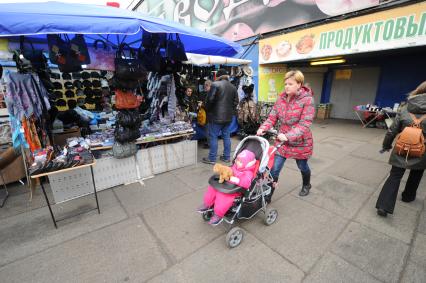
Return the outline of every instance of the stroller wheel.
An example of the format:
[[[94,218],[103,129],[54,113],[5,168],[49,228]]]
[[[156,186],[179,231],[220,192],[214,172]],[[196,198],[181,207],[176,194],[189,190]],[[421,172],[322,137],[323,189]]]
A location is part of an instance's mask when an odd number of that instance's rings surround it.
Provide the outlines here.
[[[204,221],[210,221],[210,220],[212,216],[212,211],[207,211],[202,213],[202,217]]]
[[[238,227],[234,227],[227,233],[226,238],[226,244],[227,244],[229,248],[234,248],[238,246],[242,241],[244,236],[244,230]]]
[[[272,208],[271,209],[267,209],[265,213],[264,220],[264,224],[268,226],[273,224],[276,220],[278,216],[278,211],[276,209]]]

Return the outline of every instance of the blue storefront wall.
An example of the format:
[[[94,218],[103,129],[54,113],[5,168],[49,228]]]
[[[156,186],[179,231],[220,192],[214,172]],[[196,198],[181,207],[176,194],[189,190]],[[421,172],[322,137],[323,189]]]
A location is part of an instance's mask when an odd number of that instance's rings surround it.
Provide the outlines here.
[[[419,56],[417,53],[412,55],[392,56],[392,57],[384,58],[381,64],[381,73],[375,103],[381,107],[392,107],[396,103],[406,100],[408,94],[418,86],[421,82],[426,81],[426,56]]]
[[[235,58],[251,60],[252,62],[250,66],[253,68],[254,72],[253,78],[253,82],[255,86],[256,96],[258,95],[258,58],[259,46],[257,42],[257,37],[251,37],[237,42],[244,47],[244,52],[240,54],[238,54],[234,56]],[[256,99],[257,101],[257,96]]]

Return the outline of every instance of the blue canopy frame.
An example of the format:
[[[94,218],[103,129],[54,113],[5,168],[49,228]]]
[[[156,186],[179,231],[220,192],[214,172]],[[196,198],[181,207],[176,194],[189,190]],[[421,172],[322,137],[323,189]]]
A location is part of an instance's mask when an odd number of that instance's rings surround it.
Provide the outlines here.
[[[58,2],[44,2],[42,3],[12,3],[0,4],[0,37],[18,37],[23,35],[37,42],[42,42],[46,40],[46,34],[84,34],[88,44],[97,39],[103,39],[116,46],[124,42],[135,48],[139,48],[143,32],[156,33],[178,34],[185,47],[185,51],[190,53],[210,55],[233,56],[244,51],[239,44],[175,22],[153,17],[145,14],[112,7],[81,4],[74,4]]]

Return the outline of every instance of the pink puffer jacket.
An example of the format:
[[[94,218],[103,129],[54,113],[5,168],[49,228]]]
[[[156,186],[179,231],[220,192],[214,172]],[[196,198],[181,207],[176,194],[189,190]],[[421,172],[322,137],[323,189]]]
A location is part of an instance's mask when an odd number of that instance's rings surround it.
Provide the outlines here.
[[[278,154],[286,158],[301,159],[307,159],[313,154],[313,140],[310,128],[315,114],[314,102],[311,89],[303,86],[296,95],[291,98],[289,102],[287,102],[287,94],[282,93],[274,105],[270,113],[268,119],[259,127],[266,131],[272,128],[278,120],[281,122],[279,133],[284,133],[288,139],[279,149]]]

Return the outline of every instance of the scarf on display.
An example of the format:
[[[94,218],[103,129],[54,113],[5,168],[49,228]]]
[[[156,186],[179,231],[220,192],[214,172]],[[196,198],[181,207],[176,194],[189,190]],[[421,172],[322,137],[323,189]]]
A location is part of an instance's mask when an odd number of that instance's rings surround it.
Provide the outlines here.
[[[9,111],[13,145],[15,150],[19,150],[22,145],[26,147],[30,146],[31,150],[36,149],[49,144],[47,137],[45,128],[48,122],[45,118],[48,110],[50,110],[50,104],[48,98],[48,93],[42,84],[37,74],[25,74],[10,72],[6,72],[6,90],[5,99],[8,110]],[[20,130],[23,125],[25,137]]]

